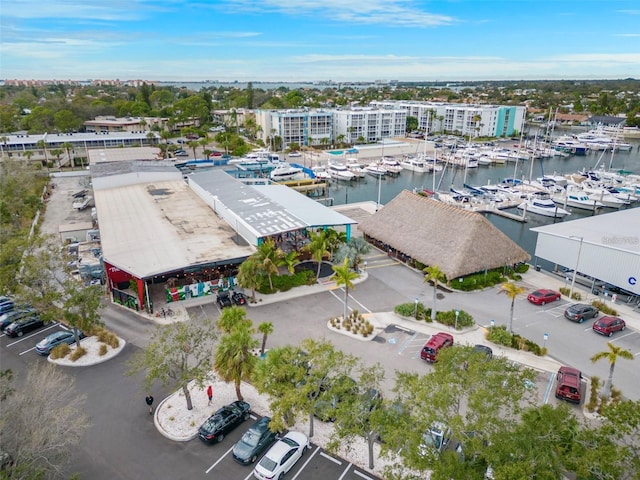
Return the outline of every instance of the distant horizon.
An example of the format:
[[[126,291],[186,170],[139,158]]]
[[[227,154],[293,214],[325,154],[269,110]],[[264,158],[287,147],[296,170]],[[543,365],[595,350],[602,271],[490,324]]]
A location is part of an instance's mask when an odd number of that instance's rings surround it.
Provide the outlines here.
[[[0,82],[14,82],[71,82],[86,83],[95,81],[116,82],[126,83],[131,82],[166,83],[199,83],[222,84],[248,83],[259,84],[318,84],[323,85],[332,84],[364,84],[368,85],[377,84],[381,85],[413,83],[420,83],[443,84],[503,82],[513,83],[524,82],[550,82],[554,81],[587,82],[640,81],[640,78],[629,77],[603,78],[551,78],[485,79],[456,79],[434,80],[427,79],[419,80],[386,80],[382,79],[374,80],[260,80],[253,79],[215,80],[207,79],[203,80],[187,79],[182,80],[170,79],[131,78],[124,79],[118,78],[8,78],[0,79]]]
[[[0,53],[5,79],[43,80],[52,79],[165,79],[170,82],[202,82],[212,78],[222,83],[251,81],[299,83],[329,81],[337,83],[374,82],[381,79],[405,82],[581,80],[640,78],[640,6],[636,0],[364,0],[206,0],[55,0],[16,0],[2,4],[2,39]]]

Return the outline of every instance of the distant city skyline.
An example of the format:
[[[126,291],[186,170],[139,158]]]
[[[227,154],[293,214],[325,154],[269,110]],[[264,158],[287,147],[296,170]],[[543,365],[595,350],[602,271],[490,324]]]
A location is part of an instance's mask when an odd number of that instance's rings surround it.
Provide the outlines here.
[[[212,80],[223,82],[309,82],[328,81],[341,82],[408,81],[601,79],[640,78],[640,3],[636,0],[494,0],[211,0],[207,1],[177,0],[15,0],[3,3],[1,15],[2,37],[0,52],[2,79],[106,79],[193,82]]]

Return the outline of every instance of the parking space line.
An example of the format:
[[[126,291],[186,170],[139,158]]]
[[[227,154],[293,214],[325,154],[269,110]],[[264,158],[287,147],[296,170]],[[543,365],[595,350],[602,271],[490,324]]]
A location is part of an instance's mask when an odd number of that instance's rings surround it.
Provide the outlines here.
[[[342,465],[342,462],[339,460],[323,452],[321,452],[320,455],[329,460],[332,461],[338,465]]]
[[[33,337],[38,335],[44,331],[46,331],[52,328],[58,327],[58,323],[55,323],[50,326],[42,330],[39,330],[32,334],[31,335],[19,337],[19,340],[14,341],[13,343],[7,344],[7,347],[9,347],[17,344],[23,342],[21,341],[27,340]]]
[[[631,335],[633,335],[637,332],[630,332],[626,334],[621,336],[618,336],[610,340],[612,343],[623,338],[627,337]]]
[[[545,392],[543,400],[543,404],[547,404],[548,402],[550,393],[553,385],[554,375],[553,373],[550,373],[548,384],[546,389]]]
[[[356,470],[354,470],[354,473],[359,476],[366,480],[374,480],[373,478],[366,475]]]
[[[212,465],[204,472],[207,474],[218,464],[232,451],[233,447],[231,447]]]
[[[19,356],[21,356],[25,354],[34,350],[35,350],[35,346],[27,350],[23,351],[19,353]]]
[[[348,472],[353,464],[349,463],[346,468],[342,474],[339,478],[338,480],[342,480]]]
[[[254,478],[253,469],[252,469],[248,476],[244,478],[244,480],[248,480],[252,478]]]
[[[417,332],[414,332],[414,334],[405,340],[398,350],[398,355],[401,355],[404,350],[411,341],[417,336]]]
[[[315,451],[311,454],[307,460],[303,465],[301,468],[291,480],[295,480],[301,473],[308,464],[313,458],[320,450],[320,446],[317,446]]]

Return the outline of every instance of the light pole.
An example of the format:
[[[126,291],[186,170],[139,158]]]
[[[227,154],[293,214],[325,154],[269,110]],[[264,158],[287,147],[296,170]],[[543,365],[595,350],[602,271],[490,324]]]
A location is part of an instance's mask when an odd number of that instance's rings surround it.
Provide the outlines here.
[[[457,326],[458,322],[459,314],[460,313],[459,310],[456,310],[455,313],[455,322],[454,329],[457,330]]]
[[[491,319],[490,322],[490,335],[492,332],[493,328],[495,324],[495,320],[493,319]]]
[[[543,338],[543,348],[546,348],[546,343],[549,337],[549,335],[548,333],[544,333]]]
[[[418,298],[415,298],[414,314],[414,318],[418,319],[417,318],[417,312],[419,300]]]
[[[573,292],[576,278],[577,270],[578,270],[581,253],[582,246],[583,242],[583,237],[572,236],[568,237],[574,239],[579,239],[579,246],[576,261],[575,267],[572,275],[571,288],[570,286],[569,298],[572,299],[573,297]]]

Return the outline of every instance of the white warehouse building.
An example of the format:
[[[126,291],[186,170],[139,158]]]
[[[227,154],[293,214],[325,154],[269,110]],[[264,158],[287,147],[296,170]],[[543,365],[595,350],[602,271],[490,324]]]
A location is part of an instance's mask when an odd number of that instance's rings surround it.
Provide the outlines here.
[[[640,297],[640,207],[530,229],[538,233],[535,256],[589,277],[614,285],[635,295]]]

